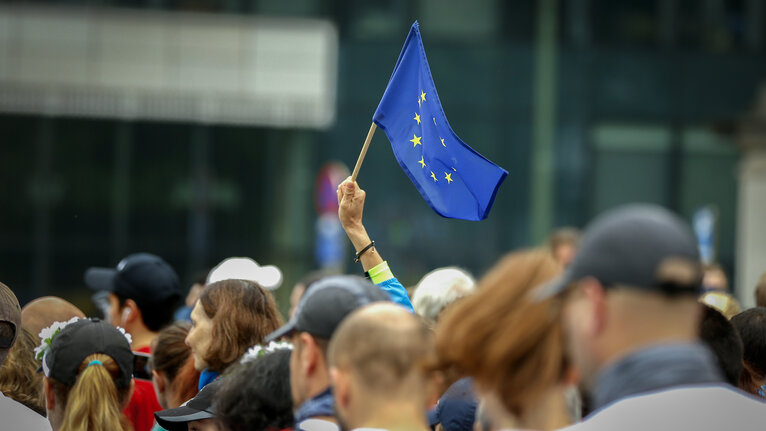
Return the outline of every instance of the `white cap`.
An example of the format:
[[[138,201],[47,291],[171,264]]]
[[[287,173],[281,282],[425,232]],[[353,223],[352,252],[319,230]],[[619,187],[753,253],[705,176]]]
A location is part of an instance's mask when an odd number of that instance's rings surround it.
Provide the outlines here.
[[[275,290],[282,284],[282,274],[278,267],[271,265],[261,266],[252,259],[245,257],[231,257],[224,260],[211,270],[207,278],[207,284],[230,279],[238,279],[254,281],[266,290]]]

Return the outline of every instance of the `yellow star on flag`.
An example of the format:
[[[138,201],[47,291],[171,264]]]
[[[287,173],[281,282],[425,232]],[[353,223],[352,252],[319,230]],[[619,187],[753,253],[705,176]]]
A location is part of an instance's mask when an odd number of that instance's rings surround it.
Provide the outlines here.
[[[440,138],[441,143],[445,148],[446,146],[444,142],[444,138]]]
[[[421,101],[419,97],[417,101],[419,106],[420,108],[421,106]]]
[[[457,172],[455,168],[454,167],[450,168],[455,172]]]
[[[420,157],[422,158],[417,162],[420,163],[422,168],[423,168],[427,165],[426,164],[424,161],[424,157]]]
[[[445,179],[447,180],[448,184],[454,181],[454,180],[451,179],[451,173],[446,173],[445,171]]]
[[[435,117],[431,117],[433,118],[433,121],[436,127],[437,124],[436,123]]]
[[[413,147],[415,147],[418,145],[422,145],[421,141],[420,141],[422,137],[418,137],[414,134],[413,133],[414,138],[409,141],[412,142],[413,142]]]
[[[421,92],[420,98],[421,96],[422,101],[426,101],[426,94],[425,92]]]
[[[433,171],[431,171],[431,178],[433,178],[434,182],[438,182],[438,181]]]
[[[417,113],[415,113],[415,117],[413,118],[419,125],[421,122],[420,115]]]

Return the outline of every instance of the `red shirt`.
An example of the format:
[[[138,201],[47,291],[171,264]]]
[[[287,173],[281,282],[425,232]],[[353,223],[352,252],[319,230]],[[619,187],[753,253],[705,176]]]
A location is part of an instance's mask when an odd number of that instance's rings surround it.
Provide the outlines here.
[[[134,379],[135,384],[133,394],[127,407],[123,412],[133,425],[134,431],[151,431],[155,421],[154,413],[163,409],[157,400],[152,381]],[[137,349],[136,352],[151,354],[151,348],[147,346]]]

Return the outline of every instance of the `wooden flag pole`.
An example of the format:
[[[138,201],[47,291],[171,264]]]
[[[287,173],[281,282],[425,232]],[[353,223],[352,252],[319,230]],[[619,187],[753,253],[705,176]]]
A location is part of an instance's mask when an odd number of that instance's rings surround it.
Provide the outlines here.
[[[365,157],[371,141],[377,127],[373,121],[367,135],[363,146],[355,166],[351,178],[352,181],[355,182],[362,164]]]

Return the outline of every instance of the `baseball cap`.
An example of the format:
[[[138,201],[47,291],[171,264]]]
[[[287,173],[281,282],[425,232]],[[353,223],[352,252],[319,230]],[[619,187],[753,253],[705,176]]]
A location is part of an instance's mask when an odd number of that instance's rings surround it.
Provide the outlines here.
[[[151,307],[152,304],[163,303],[172,299],[180,299],[181,291],[179,279],[172,267],[161,258],[155,255],[147,253],[136,253],[126,257],[114,268],[101,268],[97,267],[89,268],[85,273],[84,281],[87,286],[94,290],[103,290],[112,292],[123,298],[134,300],[140,308]]]
[[[12,347],[17,337],[21,323],[21,309],[17,298],[11,289],[4,284],[0,282],[0,321],[6,322],[13,326],[13,336],[10,338],[4,337],[0,337],[0,349],[8,349]]]
[[[187,423],[191,421],[207,419],[215,417],[215,410],[213,404],[214,397],[223,380],[219,378],[204,387],[199,393],[179,407],[160,411],[154,414],[158,424],[165,429],[169,431],[187,431]]]
[[[121,331],[105,321],[95,318],[85,318],[72,323],[63,328],[54,338],[49,349],[45,354],[42,361],[43,371],[46,377],[51,377],[69,386],[73,386],[76,381],[79,367],[86,357],[95,353],[105,354],[113,359],[119,367],[119,375],[116,382],[118,388],[123,388],[128,386],[132,377],[134,358],[127,339]]]
[[[266,290],[275,290],[282,284],[282,274],[278,267],[271,265],[262,266],[252,259],[247,257],[232,257],[224,260],[211,270],[207,278],[207,284],[229,279],[239,279],[253,281],[257,283]]]
[[[390,301],[389,296],[378,287],[362,277],[356,276],[340,275],[342,276],[329,276],[314,283],[301,299],[292,318],[284,325],[266,337],[264,341],[269,342],[290,334],[296,331],[307,332],[322,339],[330,339],[335,330],[344,318],[354,310],[370,303],[378,301]]]
[[[438,404],[428,413],[428,418],[429,424],[432,428],[440,423],[445,431],[449,431],[472,430],[475,419],[475,414],[478,402],[473,390],[473,380],[470,378],[464,378],[453,383],[439,400]]]
[[[588,277],[596,278],[606,289],[618,285],[673,294],[684,293],[698,293],[701,285],[702,271],[698,248],[694,235],[687,224],[672,212],[659,206],[646,204],[632,204],[616,208],[599,216],[586,227],[576,258],[560,278],[540,287],[536,294],[540,300],[565,291],[571,284]]]

